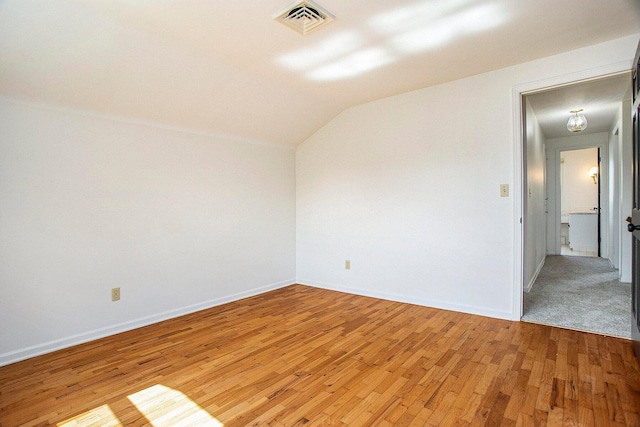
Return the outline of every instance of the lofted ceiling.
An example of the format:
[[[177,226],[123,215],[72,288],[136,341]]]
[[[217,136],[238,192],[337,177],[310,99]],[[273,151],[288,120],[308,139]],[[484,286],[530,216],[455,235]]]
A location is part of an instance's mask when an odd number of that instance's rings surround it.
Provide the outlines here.
[[[354,105],[567,51],[640,32],[640,2],[636,0],[320,0],[316,1],[336,17],[324,27],[304,36],[273,20],[273,16],[292,3],[288,0],[105,0],[0,0],[0,95],[9,97],[85,110],[113,116],[245,140],[294,147],[342,111]]]

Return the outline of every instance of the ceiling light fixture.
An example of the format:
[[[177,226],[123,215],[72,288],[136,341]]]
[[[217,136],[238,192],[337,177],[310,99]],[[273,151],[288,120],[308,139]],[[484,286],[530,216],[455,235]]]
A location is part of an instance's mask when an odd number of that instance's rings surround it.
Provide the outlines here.
[[[587,128],[588,124],[587,120],[584,114],[580,113],[584,110],[582,109],[579,109],[570,111],[571,115],[567,123],[567,129],[571,132],[577,133],[582,131]]]
[[[305,35],[332,21],[334,16],[317,4],[309,0],[302,0],[292,4],[274,15],[274,19],[293,29],[303,35]]]

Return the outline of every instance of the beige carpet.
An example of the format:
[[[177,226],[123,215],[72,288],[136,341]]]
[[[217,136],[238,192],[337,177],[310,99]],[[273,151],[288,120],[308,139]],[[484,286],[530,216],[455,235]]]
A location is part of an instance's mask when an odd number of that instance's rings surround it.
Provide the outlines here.
[[[524,307],[522,321],[539,323],[631,339],[631,287],[629,283],[622,283],[617,280],[618,271],[610,266],[609,261],[601,258],[588,257],[548,256],[540,273],[530,292],[524,294]]]

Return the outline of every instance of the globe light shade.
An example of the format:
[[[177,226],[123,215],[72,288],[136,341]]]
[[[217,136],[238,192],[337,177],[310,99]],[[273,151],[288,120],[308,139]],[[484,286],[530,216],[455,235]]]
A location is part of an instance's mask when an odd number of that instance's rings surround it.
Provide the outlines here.
[[[567,123],[567,129],[571,132],[577,133],[582,131],[586,129],[588,125],[587,119],[586,119],[585,115],[581,113],[584,110],[580,109],[578,110],[572,110],[569,119]]]

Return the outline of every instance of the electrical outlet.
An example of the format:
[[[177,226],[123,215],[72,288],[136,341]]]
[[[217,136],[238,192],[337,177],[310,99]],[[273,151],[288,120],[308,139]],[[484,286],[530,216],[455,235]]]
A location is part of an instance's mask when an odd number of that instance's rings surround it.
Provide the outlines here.
[[[111,291],[111,297],[112,301],[119,301],[120,299],[120,288],[118,287],[116,288],[112,288]]]
[[[345,268],[346,270],[350,270],[351,264],[350,260],[345,260]]]
[[[500,197],[509,197],[509,185],[507,184],[500,184]]]

